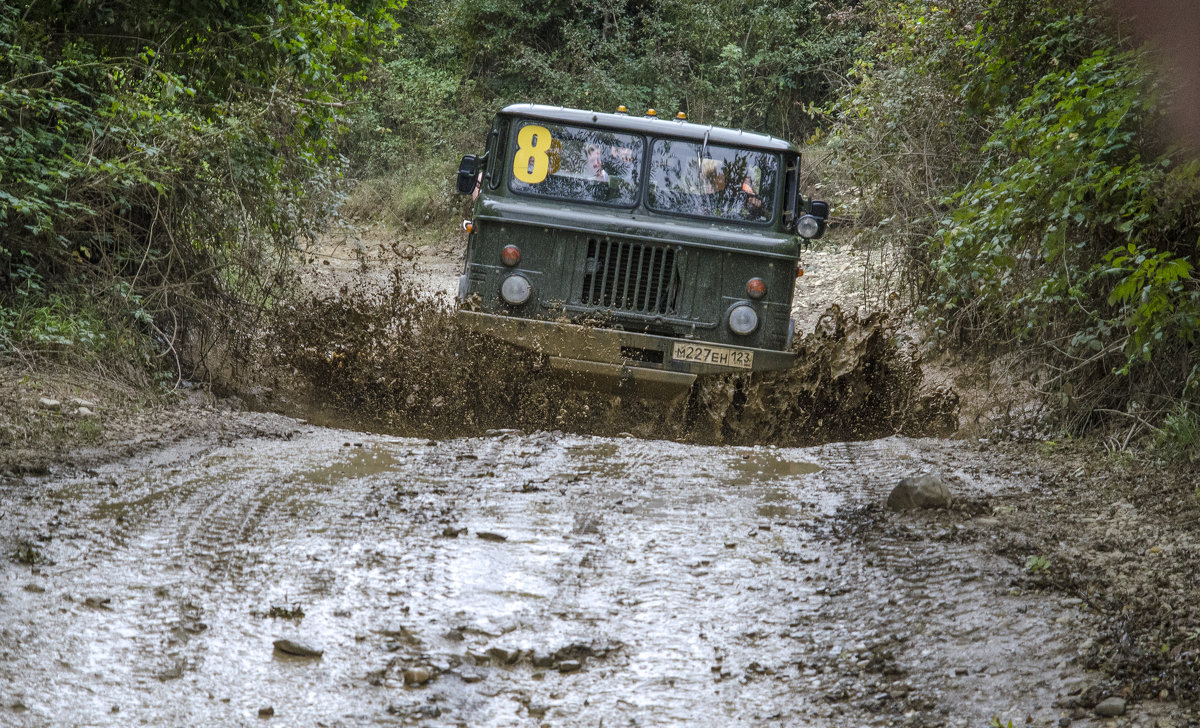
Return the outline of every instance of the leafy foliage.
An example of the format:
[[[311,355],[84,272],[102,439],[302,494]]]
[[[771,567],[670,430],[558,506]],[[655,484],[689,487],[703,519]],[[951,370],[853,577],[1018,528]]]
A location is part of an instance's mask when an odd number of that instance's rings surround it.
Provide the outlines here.
[[[1200,293],[1191,262],[1200,241],[1200,178],[1197,163],[1175,160],[1154,132],[1160,115],[1158,93],[1138,51],[1122,48],[1099,3],[1086,0],[1040,6],[1014,0],[972,0],[947,7],[921,1],[887,14],[873,40],[880,49],[878,66],[860,66],[858,85],[835,107],[840,119],[833,143],[850,183],[858,186],[857,209],[869,232],[903,262],[913,294],[938,329],[966,344],[1024,348],[1051,372],[1041,386],[1069,405],[1075,425],[1089,422],[1094,412],[1151,406],[1187,395],[1200,367],[1195,345],[1200,327]]]
[[[0,346],[12,351],[42,346],[95,352],[97,337],[80,333],[96,327],[50,325],[51,320],[100,321],[107,327],[157,337],[160,349],[174,349],[182,317],[195,323],[233,320],[269,298],[285,262],[283,253],[317,226],[332,204],[340,167],[332,142],[344,127],[343,98],[359,82],[379,30],[391,28],[395,3],[369,0],[356,6],[304,1],[212,0],[165,4],[128,0],[115,3],[34,3],[25,8],[0,4],[0,179],[0,302],[5,308]]]
[[[387,184],[424,186],[423,204],[443,215],[458,203],[447,183],[461,154],[478,151],[494,111],[510,103],[531,102],[610,110],[622,104],[635,112],[653,107],[671,115],[682,109],[694,120],[750,128],[796,138],[808,134],[816,124],[815,108],[832,97],[859,44],[863,29],[852,0],[770,0],[748,4],[723,0],[583,0],[571,3],[547,3],[540,0],[452,0],[442,3],[413,3],[401,15],[404,37],[393,39],[381,53],[381,62],[372,75],[372,92],[354,121],[347,152],[354,176],[385,179]],[[397,219],[421,220],[412,209],[423,201],[411,194],[388,196],[366,187],[358,193],[369,198],[356,206],[372,210],[380,203],[392,206]]]

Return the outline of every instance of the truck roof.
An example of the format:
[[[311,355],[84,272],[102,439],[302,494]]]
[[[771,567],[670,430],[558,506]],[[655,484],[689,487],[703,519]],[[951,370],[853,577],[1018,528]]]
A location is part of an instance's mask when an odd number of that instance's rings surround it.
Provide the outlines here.
[[[773,151],[800,153],[798,147],[784,139],[765,134],[709,125],[698,124],[667,117],[636,116],[631,114],[601,112],[535,104],[512,104],[502,109],[501,113],[511,115],[569,124],[578,124],[651,135],[667,136],[702,141],[706,139],[713,144],[756,148]]]

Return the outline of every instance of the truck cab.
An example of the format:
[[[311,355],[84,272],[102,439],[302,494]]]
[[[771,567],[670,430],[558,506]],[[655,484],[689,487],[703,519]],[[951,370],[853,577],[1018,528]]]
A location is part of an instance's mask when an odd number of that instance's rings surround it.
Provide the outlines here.
[[[651,110],[640,116],[517,103],[497,113],[483,154],[464,157],[459,170],[458,191],[475,195],[458,295],[458,317],[471,328],[547,355],[553,367],[583,374],[688,387],[699,375],[789,368],[793,362],[791,306],[801,244],[823,234],[828,205],[803,199],[798,188],[801,156],[795,145],[773,136],[688,122],[682,116],[661,119]]]

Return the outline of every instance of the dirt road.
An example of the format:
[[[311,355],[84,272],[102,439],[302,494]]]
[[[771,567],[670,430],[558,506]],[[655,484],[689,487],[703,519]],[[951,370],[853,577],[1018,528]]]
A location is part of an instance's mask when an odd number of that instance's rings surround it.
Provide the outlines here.
[[[1020,570],[981,547],[990,519],[964,511],[888,515],[874,507],[901,476],[948,468],[947,443],[895,439],[803,449],[685,446],[669,442],[542,433],[497,432],[481,438],[426,442],[296,424],[285,437],[249,438],[218,447],[183,444],[76,475],[9,481],[0,492],[5,553],[23,553],[23,562],[0,566],[0,684],[5,685],[0,725],[257,725],[268,718],[285,725],[610,726],[986,725],[993,719],[1050,726],[1072,711],[1052,706],[1089,679],[1076,662],[1081,614],[1074,603],[1020,590]],[[946,473],[961,500],[1033,487],[1032,476],[955,471]],[[289,656],[272,645],[284,638],[324,651],[320,658]],[[874,534],[865,543],[853,533],[866,527]]]
[[[380,296],[391,262],[369,271],[366,257],[347,254],[315,262],[308,286],[330,291],[334,302],[297,315],[319,325],[297,337],[314,392],[336,383],[341,415],[306,406],[312,420],[350,422],[351,430],[320,427],[287,417],[202,406],[168,408],[82,456],[15,457],[30,464],[0,476],[0,726],[378,725],[511,726],[1185,726],[1192,714],[1152,697],[1191,693],[1190,554],[1200,553],[1183,526],[1163,530],[1164,514],[1190,513],[1191,483],[1113,486],[1117,471],[1130,483],[1147,470],[1086,459],[1049,477],[1037,458],[1010,457],[953,440],[892,438],[800,448],[699,445],[653,439],[673,430],[667,410],[618,408],[626,419],[605,420],[569,393],[509,398],[506,387],[537,378],[491,358],[463,366],[460,341],[428,294],[449,288],[453,246],[427,254],[418,296]],[[725,442],[756,441],[758,419],[791,420],[804,389],[859,402],[858,409],[828,401],[823,432],[892,432],[891,427],[834,427],[847,418],[871,425],[872,394],[890,385],[892,335],[860,326],[811,345],[812,381],[758,383],[769,391],[730,428],[732,411],[717,395],[699,404]],[[815,257],[796,318],[812,328],[821,296],[846,302],[848,249]],[[940,472],[955,497],[951,508],[893,513],[882,505],[899,478]],[[411,438],[356,432],[382,423],[404,426],[390,431],[471,433],[474,437]],[[1125,672],[1117,679],[1084,669],[1106,655]],[[399,344],[387,341],[388,322],[415,320]],[[365,277],[369,294],[357,301],[344,282]],[[1108,697],[1126,713],[1111,719],[1097,714]],[[1159,622],[1156,593],[1176,603]],[[484,431],[493,421],[526,429]],[[902,387],[884,405],[908,401]]]

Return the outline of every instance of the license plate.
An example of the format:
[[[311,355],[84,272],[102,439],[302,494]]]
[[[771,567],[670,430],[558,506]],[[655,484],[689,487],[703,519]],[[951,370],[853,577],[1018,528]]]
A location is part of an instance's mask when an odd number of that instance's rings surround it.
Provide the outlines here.
[[[753,364],[753,351],[716,346],[685,343],[675,343],[673,348],[672,359],[678,361],[699,363],[746,369],[751,369]]]

